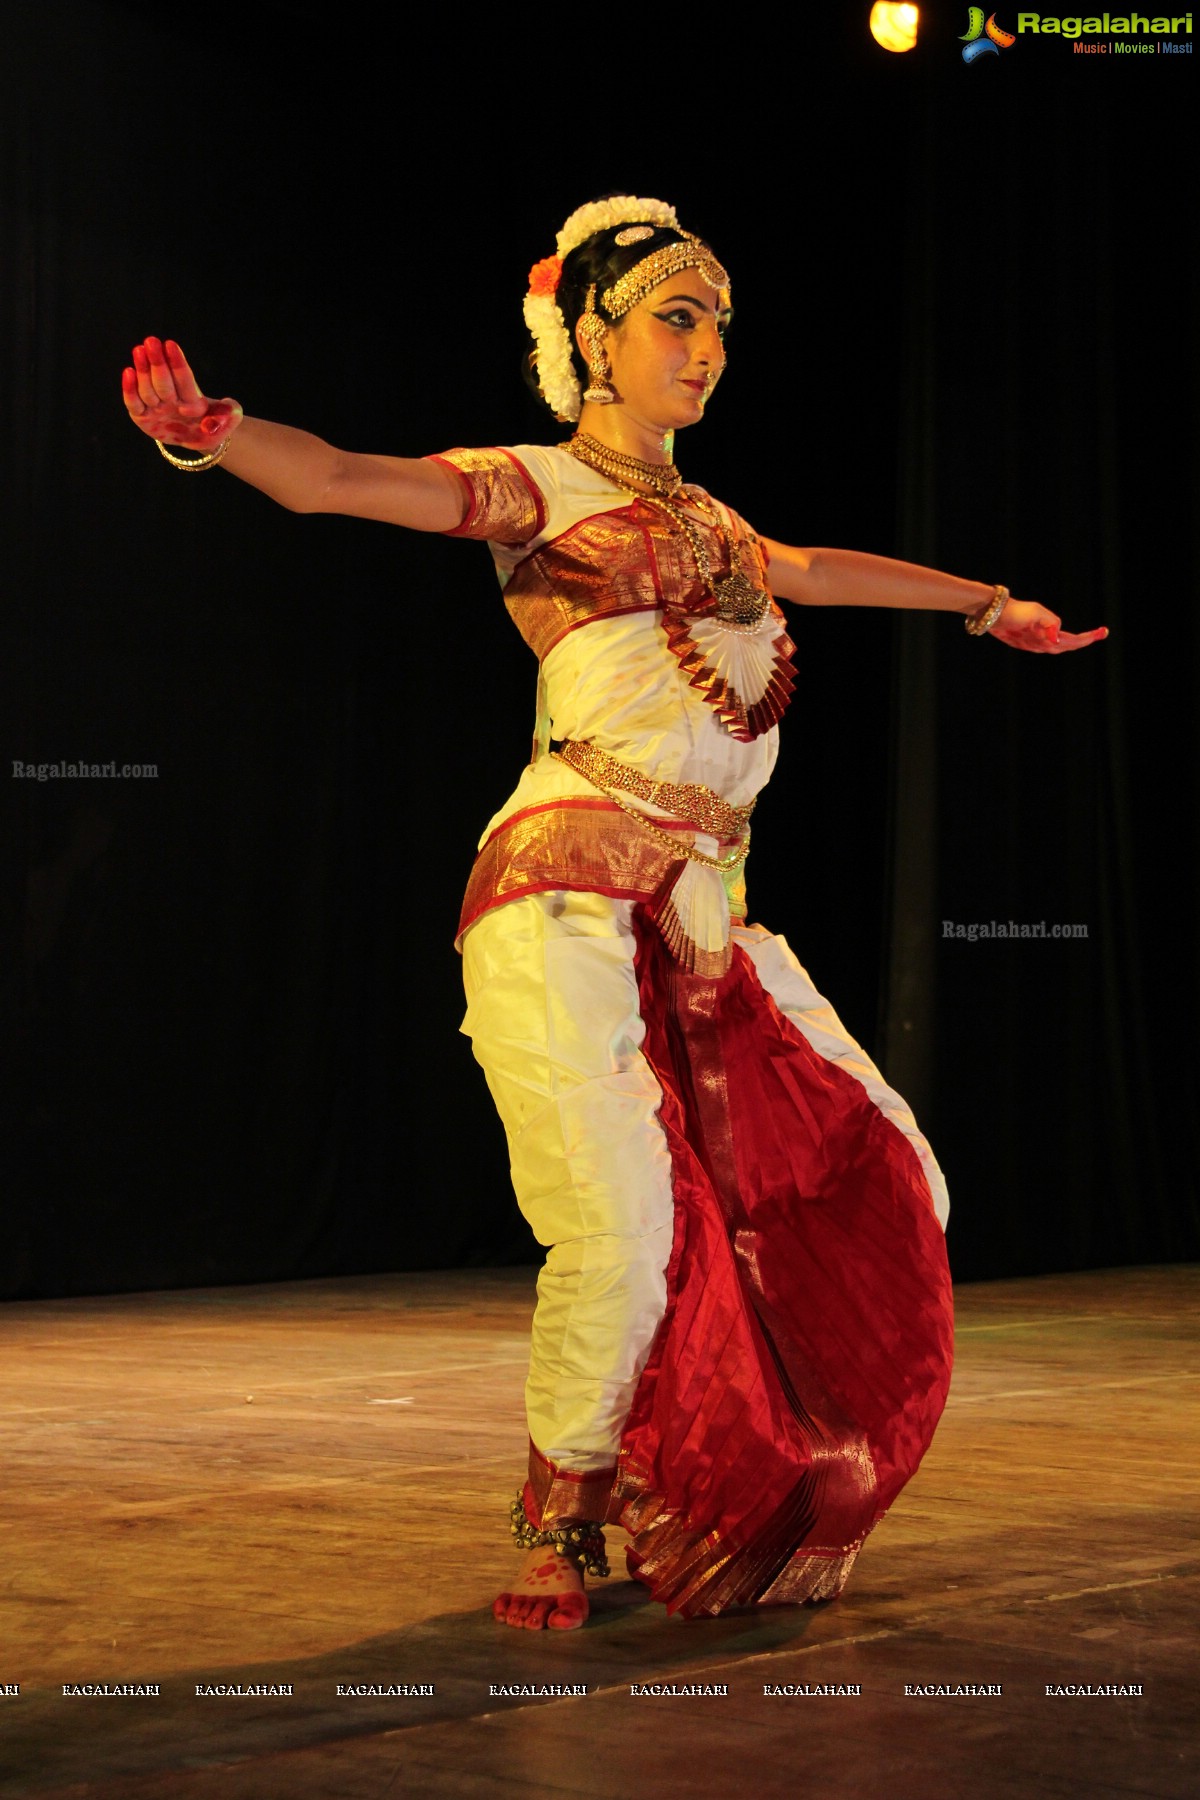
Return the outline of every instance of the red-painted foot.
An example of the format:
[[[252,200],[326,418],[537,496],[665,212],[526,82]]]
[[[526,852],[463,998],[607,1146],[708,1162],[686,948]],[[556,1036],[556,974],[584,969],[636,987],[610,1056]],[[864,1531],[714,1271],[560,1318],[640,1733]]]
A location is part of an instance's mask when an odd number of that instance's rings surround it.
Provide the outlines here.
[[[498,1595],[493,1605],[493,1618],[512,1627],[530,1630],[569,1630],[581,1627],[589,1615],[589,1606],[581,1574],[573,1562],[540,1548],[528,1552],[515,1581]]]

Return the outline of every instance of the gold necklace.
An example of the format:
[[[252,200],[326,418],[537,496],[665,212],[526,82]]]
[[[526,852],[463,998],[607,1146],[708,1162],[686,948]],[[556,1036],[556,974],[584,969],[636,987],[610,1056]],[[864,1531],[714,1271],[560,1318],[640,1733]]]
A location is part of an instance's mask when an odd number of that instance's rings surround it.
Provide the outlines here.
[[[610,449],[585,433],[578,433],[562,447],[612,481],[616,485],[666,512],[686,538],[702,584],[716,603],[717,616],[724,625],[745,631],[757,630],[770,604],[767,592],[750,581],[742,570],[736,541],[721,510],[697,489],[685,490],[675,464],[655,465]],[[697,529],[682,508],[673,502],[682,492],[714,520],[724,538],[731,573],[714,581],[710,556]],[[655,490],[649,494],[642,493],[631,482],[641,481]]]
[[[579,460],[613,480],[619,485],[628,488],[630,481],[636,481],[652,489],[655,494],[668,498],[679,492],[682,486],[682,477],[673,462],[662,464],[651,463],[611,448],[585,433],[577,433],[563,447]]]

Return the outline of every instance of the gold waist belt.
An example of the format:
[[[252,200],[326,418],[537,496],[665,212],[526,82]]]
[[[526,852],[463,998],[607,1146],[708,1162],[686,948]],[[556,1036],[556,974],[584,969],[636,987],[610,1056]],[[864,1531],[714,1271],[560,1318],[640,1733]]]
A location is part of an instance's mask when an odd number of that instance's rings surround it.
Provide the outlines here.
[[[713,790],[701,784],[675,784],[664,781],[656,781],[591,744],[567,740],[553,754],[602,789],[616,789],[658,806],[713,837],[740,838],[745,835],[755,802],[741,808],[732,806]]]

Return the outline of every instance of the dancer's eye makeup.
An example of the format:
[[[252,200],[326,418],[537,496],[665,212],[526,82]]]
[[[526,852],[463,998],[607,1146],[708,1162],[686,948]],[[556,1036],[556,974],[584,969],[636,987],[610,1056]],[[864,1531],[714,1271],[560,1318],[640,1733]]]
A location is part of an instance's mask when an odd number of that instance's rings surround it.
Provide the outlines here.
[[[711,316],[711,309],[703,302],[690,295],[681,295],[676,298],[688,301],[688,306],[673,306],[669,303],[664,309],[655,311],[654,316],[663,322],[683,331],[694,329],[700,317]],[[719,336],[724,340],[732,315],[732,309],[723,309],[715,315]]]

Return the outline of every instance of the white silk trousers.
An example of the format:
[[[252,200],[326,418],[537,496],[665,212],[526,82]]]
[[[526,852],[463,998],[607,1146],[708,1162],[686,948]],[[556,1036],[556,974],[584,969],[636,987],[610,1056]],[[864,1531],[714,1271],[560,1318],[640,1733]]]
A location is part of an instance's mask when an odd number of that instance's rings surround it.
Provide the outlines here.
[[[462,943],[467,1012],[462,1026],[483,1069],[507,1136],[513,1184],[521,1211],[548,1255],[538,1281],[526,1399],[529,1434],[540,1453],[562,1468],[585,1474],[614,1464],[632,1397],[666,1304],[665,1274],[673,1238],[672,1164],[658,1116],[660,1084],[644,1058],[632,919],[634,903],[591,893],[551,892],[510,900],[479,917]],[[913,1141],[944,1223],[945,1181],[909,1110],[818,993],[784,941],[759,927],[735,927],[735,939],[749,954],[763,987],[816,1051],[855,1076],[878,1107]]]
[[[462,950],[468,1007],[463,1028],[484,1071],[507,1136],[513,1184],[521,1211],[548,1255],[538,1280],[526,1401],[530,1437],[543,1456],[581,1474],[613,1464],[635,1386],[666,1304],[665,1273],[673,1239],[671,1161],[657,1114],[662,1092],[640,1049],[644,1037],[634,965],[633,904],[588,893],[553,892],[514,899],[484,914],[467,933]]]

